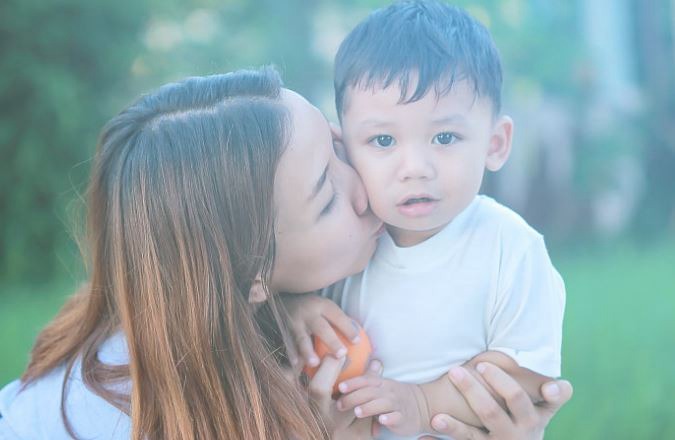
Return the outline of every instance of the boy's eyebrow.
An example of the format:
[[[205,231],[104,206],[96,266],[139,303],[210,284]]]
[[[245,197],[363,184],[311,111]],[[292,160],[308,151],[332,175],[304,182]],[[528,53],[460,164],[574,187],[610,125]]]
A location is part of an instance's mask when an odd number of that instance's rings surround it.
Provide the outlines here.
[[[327,164],[312,191],[310,195],[307,200],[310,201],[318,194],[325,183],[327,175],[328,165],[329,164]]]
[[[432,120],[432,123],[437,125],[448,124],[466,124],[467,122],[466,118],[463,116],[458,114],[454,114],[456,115],[453,115],[442,117]]]
[[[361,121],[359,125],[366,126],[386,126],[391,125],[391,123],[387,121],[376,119],[366,119],[362,121]]]

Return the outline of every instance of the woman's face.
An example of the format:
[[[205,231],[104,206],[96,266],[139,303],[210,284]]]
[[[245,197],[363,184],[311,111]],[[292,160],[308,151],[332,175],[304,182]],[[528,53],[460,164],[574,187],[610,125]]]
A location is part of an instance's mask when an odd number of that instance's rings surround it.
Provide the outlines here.
[[[383,229],[381,221],[371,213],[362,183],[352,168],[336,156],[329,124],[321,112],[295,92],[283,88],[281,98],[291,114],[291,126],[289,142],[280,159],[275,178],[274,198],[276,213],[275,233],[276,237],[276,253],[270,288],[273,292],[307,292],[325,287],[343,278],[363,270],[374,251],[377,238]]]

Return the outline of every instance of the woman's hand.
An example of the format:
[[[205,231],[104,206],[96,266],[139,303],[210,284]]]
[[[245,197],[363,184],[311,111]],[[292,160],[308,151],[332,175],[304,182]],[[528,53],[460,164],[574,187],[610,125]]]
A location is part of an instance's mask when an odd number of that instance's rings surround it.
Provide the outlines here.
[[[310,294],[285,294],[282,300],[290,315],[291,320],[290,327],[295,344],[295,348],[299,353],[305,363],[312,367],[319,365],[319,358],[314,350],[312,335],[321,339],[329,348],[335,357],[345,357],[347,349],[337,336],[336,329],[340,331],[345,337],[355,343],[359,341],[359,326],[338,307],[336,303],[312,293]],[[296,364],[297,359],[291,359],[292,364]],[[295,350],[288,350],[291,357]]]
[[[332,394],[334,385],[346,359],[344,358],[334,358],[326,355],[322,361],[316,373],[309,383],[308,387],[310,396],[320,410],[329,429],[332,440],[352,440],[371,439],[375,428],[372,418],[356,418],[353,412],[342,412],[337,410],[336,401],[332,399]],[[379,361],[371,361],[366,376],[379,376],[383,370]]]
[[[563,380],[552,381],[543,385],[541,390],[545,402],[535,405],[521,386],[511,377],[495,365],[488,363],[481,363],[476,367],[484,380],[506,402],[509,412],[504,411],[486,389],[468,372],[461,367],[453,368],[448,374],[450,379],[460,391],[483,423],[486,429],[479,429],[461,422],[446,414],[439,414],[433,417],[431,422],[432,426],[438,433],[448,435],[458,440],[496,439],[503,440],[538,440],[543,439],[545,429],[550,420],[563,405],[571,398],[573,391],[570,383]],[[428,436],[424,439],[434,439]]]

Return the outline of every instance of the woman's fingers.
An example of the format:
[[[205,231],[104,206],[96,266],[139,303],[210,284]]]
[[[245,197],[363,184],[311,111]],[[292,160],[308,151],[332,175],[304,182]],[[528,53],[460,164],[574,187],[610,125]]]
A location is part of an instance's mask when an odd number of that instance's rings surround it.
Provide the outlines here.
[[[442,434],[451,436],[456,440],[474,440],[487,439],[488,437],[485,431],[463,423],[446,414],[438,414],[432,418],[431,425],[433,429]],[[428,440],[436,438],[430,436],[428,437],[422,437]]]
[[[570,400],[573,394],[573,388],[570,382],[563,380],[557,380],[543,384],[541,390],[545,402],[537,405],[540,415],[545,418],[546,424],[566,402]]]
[[[538,415],[532,402],[530,397],[517,381],[498,367],[488,362],[481,362],[475,368],[481,375],[488,385],[490,385],[497,395],[504,399],[514,421],[528,426],[534,426],[538,421]]]
[[[326,355],[323,359],[317,371],[309,383],[308,388],[309,393],[312,398],[319,406],[324,414],[328,414],[332,403],[332,391],[335,383],[345,361],[345,358],[334,358]]]
[[[496,430],[501,432],[508,426],[512,425],[512,421],[506,412],[500,407],[492,396],[476,378],[462,367],[454,367],[449,371],[448,375],[453,384],[457,387],[473,410],[486,428],[491,431]]]

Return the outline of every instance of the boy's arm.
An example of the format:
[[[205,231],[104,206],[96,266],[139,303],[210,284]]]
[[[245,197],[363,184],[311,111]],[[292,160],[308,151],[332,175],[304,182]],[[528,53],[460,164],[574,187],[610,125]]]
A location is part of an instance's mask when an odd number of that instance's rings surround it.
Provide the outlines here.
[[[478,427],[483,427],[481,420],[446,373],[436,380],[420,385],[405,383],[387,379],[362,377],[351,379],[339,384],[340,391],[344,394],[338,401],[338,409],[343,411],[354,410],[356,417],[363,418],[377,416],[380,423],[399,435],[411,435],[434,431],[431,426],[431,418],[437,414],[448,414],[459,421]],[[535,403],[542,399],[539,389],[549,378],[518,366],[516,362],[508,356],[500,352],[483,352],[464,364],[464,368],[455,368],[450,371],[450,375],[470,374],[476,378],[505,410],[508,411],[505,401],[483,379],[479,371],[483,362],[489,362],[499,367],[513,378]]]

